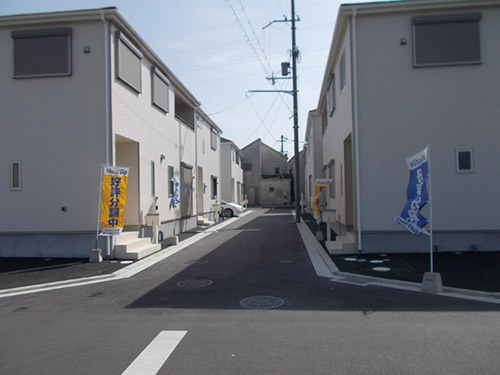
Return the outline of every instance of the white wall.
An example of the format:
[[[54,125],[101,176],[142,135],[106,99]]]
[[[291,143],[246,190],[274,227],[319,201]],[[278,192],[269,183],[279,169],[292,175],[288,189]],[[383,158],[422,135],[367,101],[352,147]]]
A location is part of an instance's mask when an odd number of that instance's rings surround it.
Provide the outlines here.
[[[8,232],[93,231],[96,227],[99,193],[100,164],[105,161],[105,109],[104,86],[104,26],[102,22],[85,23],[39,24],[29,26],[0,28],[0,90],[1,137],[0,158],[2,165],[0,172],[1,189],[0,196],[0,205],[2,212],[0,219],[0,231]],[[66,77],[13,79],[13,41],[11,31],[20,30],[54,28],[55,27],[72,27],[72,76]],[[22,191],[10,191],[10,160],[22,160]],[[90,55],[83,52],[85,45],[91,48]],[[60,208],[64,206],[68,207],[65,213]]]
[[[352,109],[351,49],[350,42],[351,44],[349,29],[347,28],[343,34],[343,39],[340,41],[338,50],[334,57],[333,71],[328,73],[335,75],[335,109],[331,117],[325,103],[325,107],[321,109],[321,115],[326,116],[328,124],[324,133],[322,147],[323,153],[322,168],[328,165],[333,159],[335,162],[335,176],[329,176],[327,171],[325,177],[334,178],[335,198],[330,198],[329,191],[323,194],[326,201],[327,208],[337,210],[337,214],[340,222],[346,225],[346,208],[345,179],[344,140],[349,137],[353,130]],[[345,56],[345,72],[346,80],[345,85],[341,90],[340,60],[343,52]],[[321,95],[327,95],[327,91]],[[321,123],[321,118],[317,120]]]
[[[151,162],[155,162],[155,194],[158,198],[157,203],[161,221],[168,221],[180,216],[180,204],[175,209],[170,206],[170,200],[168,194],[168,166],[174,166],[174,175],[180,182],[180,163],[184,162],[195,167],[195,135],[194,130],[180,123],[175,117],[175,88],[170,84],[169,101],[169,112],[165,113],[151,104],[151,74],[152,62],[143,56],[142,63],[142,88],[141,93],[137,93],[115,77],[114,68],[115,70],[114,57],[112,65],[113,134],[124,137],[139,143],[139,184],[140,188],[139,209],[140,223],[145,224],[145,215],[155,211],[155,199],[151,192]],[[113,56],[115,40],[111,37]],[[161,154],[165,154],[165,160],[160,160]]]
[[[222,168],[221,172],[222,176],[223,184],[221,191],[221,199],[229,202],[232,201],[239,203],[241,198],[243,200],[243,173],[242,166],[243,160],[239,154],[239,151],[235,148],[231,142],[223,142],[221,149],[221,164]],[[238,197],[238,183],[240,183],[241,188],[241,197]],[[239,163],[237,163],[238,157],[239,159]]]
[[[203,201],[197,203],[202,205],[202,212],[207,213],[211,211],[212,205],[216,203],[216,200],[212,198],[212,185],[211,176],[217,177],[218,181],[218,193],[219,199],[221,194],[220,190],[222,186],[221,175],[221,151],[222,147],[219,134],[217,134],[217,140],[216,149],[211,148],[211,139],[212,127],[204,120],[200,118],[198,121],[197,130],[197,154],[198,152],[197,163],[198,167],[203,168],[203,183],[206,187],[203,192]]]
[[[500,185],[500,176],[498,172],[498,150],[500,107],[498,103],[500,82],[498,36],[500,32],[500,8],[449,10],[444,14],[482,11],[480,26],[481,50],[483,63],[479,65],[444,67],[412,68],[411,14],[358,17],[359,107],[362,222],[363,230],[401,230],[392,217],[399,214],[405,202],[408,174],[405,159],[430,144],[431,151],[434,230],[499,230],[500,220],[497,208],[500,204],[496,187]],[[469,148],[473,150],[474,162],[474,174],[456,174],[455,153],[457,148]],[[408,45],[399,45],[402,37],[408,38]],[[440,12],[422,13],[418,14],[439,14]]]

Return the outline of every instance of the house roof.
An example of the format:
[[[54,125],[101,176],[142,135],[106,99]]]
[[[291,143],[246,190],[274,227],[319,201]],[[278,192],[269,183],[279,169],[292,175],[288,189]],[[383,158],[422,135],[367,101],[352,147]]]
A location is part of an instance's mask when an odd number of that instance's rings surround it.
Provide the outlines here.
[[[270,146],[262,142],[263,141],[259,138],[254,141],[246,146],[242,149],[243,152],[247,149],[253,146],[258,143],[259,145],[260,143],[260,147],[265,147],[275,153],[283,157],[287,158],[287,156],[286,155],[282,155],[281,153]]]
[[[135,43],[142,53],[155,64],[160,71],[168,78],[178,94],[196,109],[202,104],[195,97],[152,49],[133,28],[119,12],[117,7],[107,7],[104,8],[40,13],[0,16],[0,27],[27,26],[45,23],[58,23],[96,21],[109,21],[116,25],[131,41]]]
[[[200,116],[211,126],[216,129],[219,134],[222,134],[223,132],[220,128],[201,108],[200,107],[197,111]]]
[[[239,153],[241,154],[241,149],[232,141],[226,138],[221,137],[221,143],[227,143],[233,146],[233,148],[235,148],[238,152]]]

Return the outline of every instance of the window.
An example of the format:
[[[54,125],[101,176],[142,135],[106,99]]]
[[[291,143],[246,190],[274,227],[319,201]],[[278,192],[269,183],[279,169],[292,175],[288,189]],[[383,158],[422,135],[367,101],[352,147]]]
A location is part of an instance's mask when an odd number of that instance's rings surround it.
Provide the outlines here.
[[[169,112],[169,85],[167,79],[163,77],[157,69],[153,67],[152,72],[152,103],[164,112],[167,113]]]
[[[277,167],[275,169],[275,174],[278,175],[280,174],[280,169],[281,168]]]
[[[341,56],[339,69],[340,71],[340,91],[342,92],[346,84],[346,66],[345,49],[344,49]]]
[[[456,153],[456,163],[457,173],[472,173],[473,171],[473,159],[472,150],[457,150]]]
[[[13,191],[20,191],[21,189],[21,161],[11,161],[10,170],[10,190]]]
[[[124,36],[118,31],[116,33],[116,76],[131,88],[138,93],[141,93],[142,88],[141,71],[141,64],[142,56]]]
[[[331,74],[330,80],[328,85],[327,98],[327,108],[328,114],[331,118],[335,109],[336,104],[335,101],[335,76]]]
[[[217,148],[217,132],[212,127],[211,132],[211,148],[214,150],[218,149]]]
[[[236,159],[236,161],[235,161],[238,166],[240,163],[240,157],[239,153],[235,151]]]
[[[335,198],[336,194],[335,193],[335,160],[331,160],[328,166],[328,178],[332,180],[332,181],[329,185],[329,194],[330,198]]]
[[[269,193],[274,193],[275,192],[275,188],[273,187],[269,187]]]
[[[196,125],[195,112],[194,108],[183,99],[177,91],[174,97],[175,99],[175,117],[183,124],[194,130]]]
[[[414,67],[442,65],[475,64],[481,63],[480,48],[480,39],[479,22],[481,18],[481,13],[476,13],[472,14],[441,15],[435,16],[421,16],[412,18],[414,47]]]
[[[214,199],[217,197],[217,190],[218,180],[216,176],[211,176],[211,198]]]
[[[71,28],[57,28],[52,29],[21,31],[12,31],[11,36],[14,40],[14,78],[46,77],[61,76],[71,76],[72,72],[71,51],[71,38],[72,32]]]
[[[156,193],[155,188],[155,162],[153,161],[151,161],[151,195],[154,196],[155,196]]]
[[[174,181],[173,183],[174,173],[174,167],[172,166],[168,166],[168,196],[172,196],[174,194],[175,190]]]

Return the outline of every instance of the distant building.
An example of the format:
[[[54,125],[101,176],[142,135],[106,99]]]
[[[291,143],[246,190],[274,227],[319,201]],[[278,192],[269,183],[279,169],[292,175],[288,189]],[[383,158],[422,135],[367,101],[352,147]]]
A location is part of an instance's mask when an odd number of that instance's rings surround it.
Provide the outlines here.
[[[411,235],[394,221],[406,202],[406,189],[409,175],[405,159],[431,145],[432,199],[434,242],[440,251],[469,250],[473,247],[483,250],[498,250],[500,230],[500,196],[496,190],[500,184],[498,140],[500,136],[499,118],[500,52],[498,37],[500,33],[500,1],[472,1],[440,0],[436,1],[405,1],[342,5],[338,15],[317,109],[309,114],[307,136],[308,148],[306,165],[308,200],[311,200],[314,179],[320,172],[320,163],[323,176],[334,180],[325,196],[327,209],[336,210],[336,224],[340,242],[352,242],[357,250],[365,252],[413,252],[428,251],[429,237]],[[423,210],[424,216],[429,217],[428,207]]]
[[[262,142],[260,138],[242,149],[242,153],[244,157],[243,170],[244,175],[245,193],[247,197],[249,205],[287,205],[291,204],[291,177],[287,172],[287,157]]]
[[[242,151],[231,141],[221,137],[221,174],[220,199],[229,202],[234,202],[240,204],[244,201],[244,194],[243,171],[242,166],[243,162],[242,155]]]
[[[126,237],[99,238],[99,247],[112,256],[118,248],[121,258],[139,258],[159,249],[162,240],[196,226],[198,215],[208,216],[217,194],[204,187],[220,177],[220,130],[200,108],[200,103],[158,57],[115,8],[0,17],[0,78],[2,129],[0,159],[7,163],[0,170],[0,180],[5,188],[0,194],[0,204],[3,213],[0,219],[0,257],[87,257],[95,242],[98,216],[99,188],[101,163],[130,167],[127,204],[125,210],[125,231],[129,232]],[[160,244],[152,244],[147,237],[158,238]],[[170,199],[177,192],[179,201]],[[138,241],[138,237],[146,237],[146,241]]]

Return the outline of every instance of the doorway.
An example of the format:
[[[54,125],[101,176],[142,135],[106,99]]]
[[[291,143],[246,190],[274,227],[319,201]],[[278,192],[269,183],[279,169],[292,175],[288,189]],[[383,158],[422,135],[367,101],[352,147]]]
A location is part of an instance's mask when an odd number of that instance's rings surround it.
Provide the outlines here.
[[[125,214],[124,218],[125,222],[125,229],[131,230],[138,229],[140,225],[139,173],[139,143],[124,137],[117,135],[115,137],[115,149],[116,153],[115,158],[115,162],[116,166],[129,167],[129,172],[127,194],[127,199],[125,209]]]
[[[198,166],[197,171],[197,178],[196,176],[197,182],[197,214],[199,215],[203,215],[204,211],[204,191],[203,168]]]
[[[353,172],[352,140],[351,135],[349,135],[344,141],[344,146],[345,184],[345,224],[348,231],[354,230],[354,201],[353,197],[354,195]]]
[[[193,190],[193,167],[186,164],[182,163],[181,170],[181,217],[191,217],[193,214],[193,198],[192,194]]]

